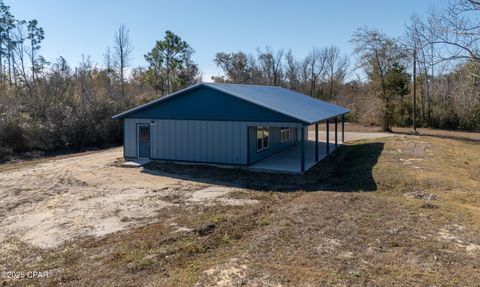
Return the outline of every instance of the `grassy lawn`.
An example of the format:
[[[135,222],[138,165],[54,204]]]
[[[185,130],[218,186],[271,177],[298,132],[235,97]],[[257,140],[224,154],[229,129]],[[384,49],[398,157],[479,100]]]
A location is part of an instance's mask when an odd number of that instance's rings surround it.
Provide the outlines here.
[[[343,146],[327,159],[302,176],[252,173],[234,169],[151,163],[146,171],[159,176],[165,175],[187,181],[238,187],[229,197],[254,200],[256,204],[238,205],[175,205],[158,211],[159,222],[97,238],[87,237],[65,243],[56,248],[45,250],[11,241],[15,249],[0,258],[0,265],[6,270],[50,270],[49,279],[4,281],[4,286],[55,286],[60,284],[67,286],[361,286],[478,286],[480,279],[480,152],[480,144],[467,136],[458,138],[439,133],[418,137],[406,136],[354,142]],[[176,197],[167,199],[175,203]]]

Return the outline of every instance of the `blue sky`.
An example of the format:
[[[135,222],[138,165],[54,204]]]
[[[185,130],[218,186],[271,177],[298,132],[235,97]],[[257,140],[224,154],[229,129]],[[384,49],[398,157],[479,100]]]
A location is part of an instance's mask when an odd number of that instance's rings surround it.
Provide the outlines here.
[[[253,0],[237,1],[203,0],[205,1],[183,0],[175,1],[131,0],[5,0],[6,4],[11,6],[12,13],[19,19],[37,19],[45,31],[46,38],[43,44],[41,52],[50,62],[63,55],[71,65],[77,65],[83,55],[90,55],[93,61],[99,65],[103,63],[103,55],[107,47],[112,45],[114,33],[121,23],[125,24],[129,29],[134,48],[132,56],[132,66],[146,65],[143,55],[153,47],[156,40],[163,38],[165,30],[170,30],[179,35],[195,49],[194,59],[199,65],[205,79],[220,72],[213,62],[214,54],[219,51],[232,52],[241,50],[253,54],[257,48],[263,48],[268,45],[275,49],[291,49],[297,57],[304,57],[312,47],[336,45],[345,53],[350,54],[352,50],[349,41],[353,32],[359,27],[364,26],[379,28],[391,36],[401,36],[407,21],[414,12],[422,16],[432,7],[441,8],[447,5],[448,0],[355,0],[333,1],[323,0],[313,1]]]

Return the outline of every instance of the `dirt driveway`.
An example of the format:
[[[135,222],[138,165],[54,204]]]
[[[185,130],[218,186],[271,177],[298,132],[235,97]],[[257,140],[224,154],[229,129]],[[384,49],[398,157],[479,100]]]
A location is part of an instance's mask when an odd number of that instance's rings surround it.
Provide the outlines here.
[[[96,153],[53,160],[29,167],[0,174],[0,199],[2,203],[0,210],[0,241],[12,236],[37,247],[46,248],[56,247],[63,242],[80,236],[101,236],[131,227],[149,223],[155,220],[158,210],[175,204],[163,199],[174,196],[189,204],[212,204],[216,203],[231,205],[250,203],[248,199],[244,201],[224,198],[227,194],[236,189],[202,184],[145,173],[141,169],[123,168],[115,164],[116,159],[122,156],[122,148],[116,148]]]

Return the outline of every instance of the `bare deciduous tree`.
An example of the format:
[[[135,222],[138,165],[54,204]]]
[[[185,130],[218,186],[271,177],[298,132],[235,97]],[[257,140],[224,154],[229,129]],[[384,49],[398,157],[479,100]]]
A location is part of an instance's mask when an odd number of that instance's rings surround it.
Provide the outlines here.
[[[283,65],[282,63],[284,55],[284,50],[279,50],[276,54],[270,47],[266,47],[264,52],[257,50],[258,58],[259,63],[264,76],[266,77],[266,85],[272,85],[277,86],[281,85],[283,76]]]
[[[123,23],[117,31],[114,37],[114,51],[116,59],[116,64],[120,80],[121,86],[121,91],[123,96],[125,93],[125,70],[129,67],[130,63],[130,57],[133,50],[133,46],[130,40],[129,35],[129,31]]]
[[[309,89],[309,96],[313,96],[319,80],[319,78],[324,76],[326,68],[327,54],[327,49],[325,48],[322,49],[314,48],[306,58],[305,57],[304,64],[307,69],[307,77]]]
[[[293,90],[297,90],[300,88],[299,73],[299,65],[296,59],[295,59],[291,50],[289,50],[286,55],[285,57],[286,63],[285,71],[285,75],[288,87],[289,88]]]
[[[328,99],[332,100],[334,97],[334,88],[335,82],[342,83],[345,79],[350,62],[348,56],[340,54],[340,48],[332,46],[327,49],[326,55],[327,53],[326,62],[326,76],[328,83]]]
[[[105,68],[109,74],[110,73],[113,72],[115,64],[114,61],[110,46],[109,48],[108,46],[103,56],[104,64]]]

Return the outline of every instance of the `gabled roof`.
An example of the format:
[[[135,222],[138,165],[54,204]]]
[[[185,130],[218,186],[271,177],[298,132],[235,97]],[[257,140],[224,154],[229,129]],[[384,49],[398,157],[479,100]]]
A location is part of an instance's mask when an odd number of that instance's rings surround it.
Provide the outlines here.
[[[169,95],[150,102],[114,116],[113,119],[123,118],[133,113],[174,97],[178,96],[201,86],[212,88],[227,94],[280,113],[297,119],[302,122],[309,124],[316,123],[334,117],[350,113],[349,109],[333,104],[313,98],[291,90],[280,87],[237,84],[209,83],[200,83],[192,86]]]

